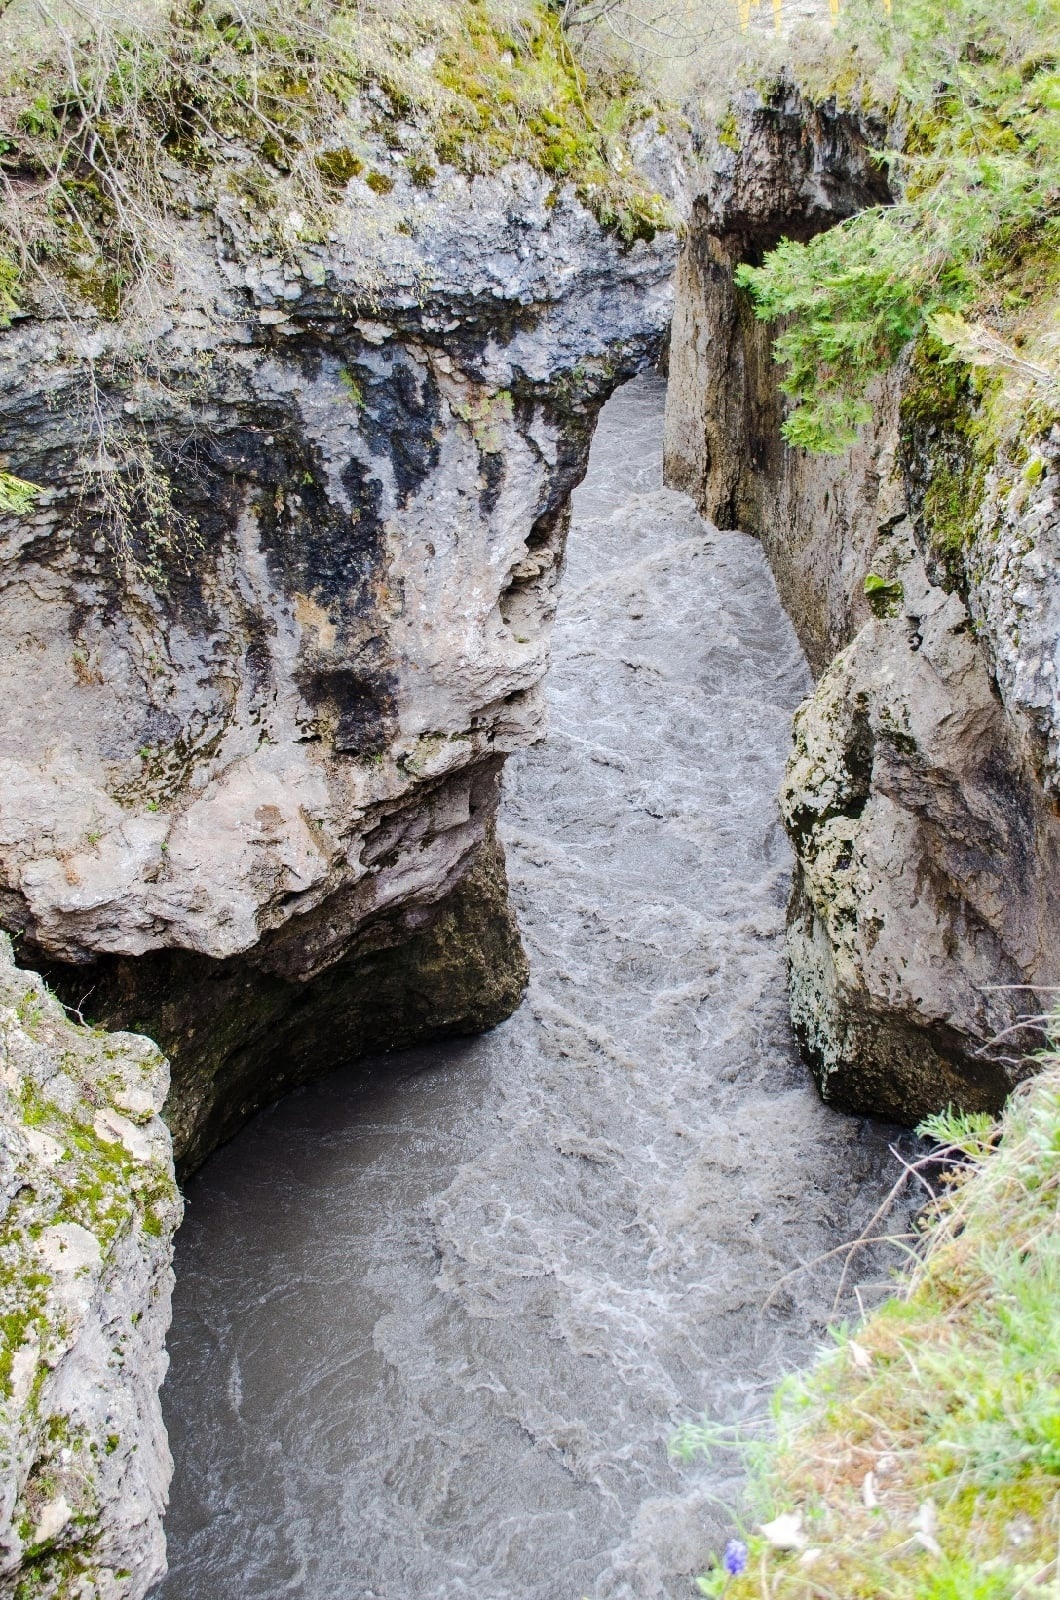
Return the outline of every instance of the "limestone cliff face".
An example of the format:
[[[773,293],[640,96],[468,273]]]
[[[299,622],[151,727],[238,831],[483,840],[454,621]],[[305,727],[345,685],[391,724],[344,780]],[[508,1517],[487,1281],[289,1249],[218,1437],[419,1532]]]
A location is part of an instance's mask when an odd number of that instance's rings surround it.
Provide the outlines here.
[[[235,195],[213,211],[188,211],[179,263],[164,302],[147,308],[132,333],[85,316],[24,314],[0,337],[0,449],[4,466],[45,490],[29,515],[0,518],[0,921],[73,1010],[111,1027],[136,1027],[163,1045],[173,1064],[165,1108],[176,1156],[188,1168],[286,1087],[366,1052],[497,1023],[517,1006],[527,979],[493,822],[505,754],[542,735],[541,689],[571,496],[586,464],[595,417],[613,387],[657,356],[670,317],[672,238],[625,247],[539,174],[517,167],[490,179],[445,172],[416,188],[400,167],[376,187],[352,179],[327,239],[305,239],[297,216],[282,251],[266,245]],[[140,1600],[165,1566],[161,1520],[171,1468],[156,1394],[164,1369],[172,1236],[179,1215],[169,1131],[159,1119],[168,1076],[156,1046],[128,1035],[73,1027],[37,976],[13,967],[0,941],[0,1594]]]
[[[541,735],[541,687],[571,491],[583,473],[596,412],[614,386],[655,357],[669,319],[673,240],[622,247],[572,197],[520,167],[490,179],[445,172],[422,189],[397,170],[386,194],[353,179],[327,240],[304,242],[296,216],[282,254],[268,254],[238,202],[187,224],[181,275],[164,305],[151,310],[147,360],[104,325],[26,316],[0,339],[0,448],[16,473],[48,488],[30,516],[4,520],[0,599],[0,907],[23,955],[94,1017],[150,1031],[172,1057],[173,1087],[167,1111],[181,1159],[192,1163],[280,1087],[366,1050],[498,1021],[516,1005],[526,974],[492,828],[504,755]]]
[[[0,1301],[4,1342],[0,1350],[0,1595],[117,1600],[141,1596],[165,1570],[161,1524],[171,1464],[157,1395],[166,1364],[164,1341],[169,1322],[172,1236],[180,1216],[168,1131],[159,1115],[169,1079],[165,1061],[148,1039],[74,1026],[37,975],[14,968],[9,941],[0,935]]]
[[[1056,438],[1035,439],[1018,464],[999,455],[971,499],[952,549],[939,549],[924,511],[934,473],[951,469],[944,403],[932,397],[910,358],[876,386],[873,423],[846,457],[824,458],[785,446],[779,430],[785,411],[769,349],[774,331],[757,322],[731,280],[735,263],[757,260],[783,235],[803,238],[888,195],[883,170],[870,158],[887,131],[866,117],[808,103],[788,84],[766,102],[750,95],[738,104],[734,147],[721,149],[696,204],[691,238],[680,265],[670,364],[666,467],[670,481],[694,494],[707,516],[759,534],[819,682],[800,714],[781,805],[797,857],[789,930],[792,1011],[797,1033],[827,1098],[848,1109],[912,1121],[949,1103],[996,1109],[1014,1080],[1023,1037],[995,1038],[1037,1007],[1035,988],[1060,982],[1060,830],[1055,807],[1060,625]],[[870,573],[886,582],[873,610],[864,588]]]

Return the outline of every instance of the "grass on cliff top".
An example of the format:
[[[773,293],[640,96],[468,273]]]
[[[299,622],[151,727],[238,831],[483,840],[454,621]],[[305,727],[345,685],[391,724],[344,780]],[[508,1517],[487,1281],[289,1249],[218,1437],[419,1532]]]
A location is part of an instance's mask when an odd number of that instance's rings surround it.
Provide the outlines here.
[[[270,244],[281,253],[292,245],[283,220],[301,214],[300,237],[321,237],[346,183],[360,177],[380,194],[391,191],[393,163],[404,164],[413,182],[428,184],[441,160],[475,173],[523,159],[562,183],[570,180],[603,223],[630,241],[669,223],[667,209],[634,168],[627,138],[654,109],[629,70],[597,49],[577,54],[555,11],[539,0],[197,0],[120,7],[111,0],[15,0],[0,19],[5,66],[0,77],[0,313],[12,314],[25,285],[45,283],[61,303],[72,294],[107,318],[120,316],[138,289],[167,275],[179,250],[180,223],[191,208],[227,191],[241,196],[256,221],[274,224]],[[389,150],[385,171],[372,158],[381,141]]]
[[[795,404],[782,429],[790,444],[840,454],[871,415],[866,388],[914,338],[928,330],[953,358],[980,374],[1010,410],[1012,388],[1040,428],[1060,411],[1060,318],[1057,311],[1060,249],[1060,8],[1054,0],[899,0],[888,10],[868,0],[854,0],[847,18],[842,56],[831,61],[831,82],[808,80],[809,92],[851,102],[888,103],[898,147],[884,153],[900,195],[895,206],[869,209],[805,244],[785,239],[760,265],[740,268],[736,280],[751,293],[759,318],[785,321],[773,351],[785,368],[782,387]]]
[[[734,1600],[1011,1600],[1060,1596],[1060,1057],[1053,1054],[1039,1076],[1017,1090],[995,1132],[987,1119],[935,1118],[930,1130],[968,1155],[932,1209],[925,1250],[899,1292],[806,1374],[782,1384],[775,1401],[776,1443],[760,1448],[753,1476],[757,1531],[746,1534],[746,1571],[730,1575],[722,1559],[700,1582],[701,1592]],[[700,1448],[710,1435],[695,1427],[684,1430],[678,1448]],[[739,1568],[745,1550],[729,1548],[729,1566]]]

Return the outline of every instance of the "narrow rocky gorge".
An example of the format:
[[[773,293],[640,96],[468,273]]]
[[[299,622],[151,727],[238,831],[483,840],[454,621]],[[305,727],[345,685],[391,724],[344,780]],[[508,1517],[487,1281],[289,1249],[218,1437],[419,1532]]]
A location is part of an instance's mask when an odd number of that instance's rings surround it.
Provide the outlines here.
[[[875,386],[873,422],[842,459],[786,446],[772,337],[732,278],[735,267],[894,197],[876,154],[892,133],[883,117],[809,97],[789,79],[739,97],[696,175],[649,119],[636,156],[689,222],[685,243],[651,225],[624,239],[541,170],[414,172],[382,134],[344,187],[325,236],[294,212],[276,249],[235,194],[181,213],[178,267],[135,335],[88,309],[23,308],[0,338],[0,462],[44,491],[0,521],[0,923],[0,1123],[0,1594],[16,1600],[139,1600],[161,1580],[169,1450],[158,1407],[181,1179],[190,1179],[166,1408],[177,1457],[165,1599],[551,1597],[677,1600],[701,1567],[739,1473],[728,1461],[679,1473],[665,1452],[674,1425],[704,1409],[726,1421],[759,1414],[764,1390],[820,1338],[844,1275],[832,1251],[871,1214],[893,1178],[896,1130],[948,1104],[994,1111],[1026,1068],[1023,1016],[1060,982],[1060,578],[1060,437],[1043,427],[974,467],[966,457],[968,399],[914,346]],[[934,510],[947,484],[959,487],[958,530],[939,530]],[[669,387],[649,376],[669,338]]]
[[[177,1463],[168,1528],[171,1573],[158,1600],[363,1596],[680,1600],[721,1535],[740,1463],[724,1453],[707,1468],[679,1468],[666,1453],[675,1426],[706,1409],[720,1421],[761,1417],[769,1384],[820,1340],[843,1272],[840,1257],[816,1262],[867,1222],[898,1170],[887,1127],[841,1116],[822,1105],[791,1042],[784,985],[783,926],[791,860],[775,806],[795,709],[810,681],[757,541],[705,526],[686,497],[661,489],[662,384],[645,378],[619,392],[604,412],[573,519],[548,681],[549,738],[508,764],[500,825],[532,975],[525,1005],[490,1035],[376,1061],[368,1086],[350,1070],[263,1113],[192,1180],[177,1255],[176,1311],[164,1405]],[[870,1277],[882,1264],[862,1258],[846,1285]]]

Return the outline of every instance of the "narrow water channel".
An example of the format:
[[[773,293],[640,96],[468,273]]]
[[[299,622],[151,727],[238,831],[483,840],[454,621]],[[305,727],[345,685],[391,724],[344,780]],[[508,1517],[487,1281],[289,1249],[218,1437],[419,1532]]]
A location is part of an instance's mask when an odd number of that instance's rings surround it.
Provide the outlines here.
[[[675,1467],[666,1452],[675,1425],[706,1410],[724,1419],[759,1414],[776,1374],[807,1359],[831,1313],[840,1268],[836,1259],[779,1281],[859,1231],[897,1170],[887,1130],[825,1110],[792,1048],[786,1015],[782,929],[790,860],[775,806],[793,711],[810,682],[759,546],[747,536],[715,533],[661,483],[662,384],[647,378],[621,391],[605,410],[576,507],[550,681],[550,739],[509,765],[504,820],[509,869],[534,976],[522,1011],[487,1037],[407,1053],[301,1090],[260,1116],[192,1180],[178,1247],[172,1366],[163,1396],[176,1463],[168,1530],[171,1570],[157,1600],[682,1600],[726,1521],[715,1500],[734,1492],[733,1463]]]

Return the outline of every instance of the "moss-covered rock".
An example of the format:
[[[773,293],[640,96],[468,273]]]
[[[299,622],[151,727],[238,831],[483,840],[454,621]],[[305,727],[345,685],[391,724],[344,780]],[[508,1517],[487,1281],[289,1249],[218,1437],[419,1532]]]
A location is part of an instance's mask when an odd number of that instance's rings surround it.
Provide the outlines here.
[[[74,1024],[37,975],[15,968],[9,940],[0,935],[0,1594],[18,1599],[138,1600],[165,1568],[162,1520],[171,1466],[157,1395],[164,1372],[171,1283],[172,1237],[181,1214],[168,1131],[159,1115],[168,1084],[167,1062],[149,1039]]]

